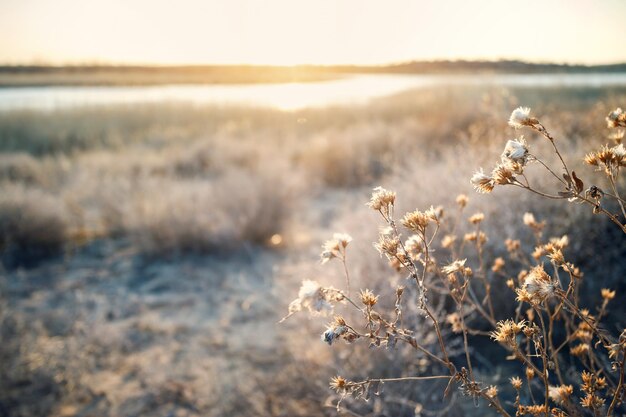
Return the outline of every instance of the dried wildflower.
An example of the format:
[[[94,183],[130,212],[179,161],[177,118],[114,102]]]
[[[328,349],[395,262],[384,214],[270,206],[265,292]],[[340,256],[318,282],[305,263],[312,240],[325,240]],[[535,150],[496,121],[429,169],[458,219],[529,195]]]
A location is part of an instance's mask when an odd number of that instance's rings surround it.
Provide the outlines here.
[[[535,304],[539,303],[543,301],[554,294],[556,287],[556,285],[545,271],[542,265],[540,265],[533,268],[527,275],[521,288],[517,290],[518,297],[518,301],[523,301]]]
[[[460,315],[457,313],[452,313],[446,316],[446,322],[450,324],[453,332],[456,333],[461,333],[463,329]]]
[[[459,194],[456,198],[456,203],[462,208],[466,207],[469,201],[469,199],[467,195],[463,194]]]
[[[385,189],[379,186],[379,187],[374,188],[369,202],[365,205],[375,210],[380,212],[385,218],[389,219],[391,216],[393,207],[395,203],[396,193]]]
[[[529,367],[528,367],[525,369],[526,379],[529,380],[529,381],[533,379],[535,375],[535,373],[533,369]]]
[[[487,242],[487,237],[485,233],[481,231],[482,232],[474,232],[468,233],[464,235],[464,240],[468,242],[476,242],[482,245]]]
[[[298,298],[291,302],[289,306],[289,314],[283,320],[295,313],[306,309],[315,314],[325,314],[333,311],[333,307],[332,302],[340,301],[344,299],[343,293],[340,291],[331,287],[323,287],[315,281],[311,280],[304,280],[299,291]]]
[[[507,141],[505,148],[501,156],[502,158],[512,160],[516,162],[525,162],[529,152],[527,143],[522,135],[520,138]]]
[[[587,343],[582,343],[570,349],[570,353],[574,356],[580,357],[588,353],[590,349],[590,347]]]
[[[510,177],[512,177],[512,173],[518,174],[522,174],[524,168],[531,159],[527,143],[523,137],[508,141],[501,156],[502,165],[499,166],[501,171],[502,170],[506,171],[501,174],[500,183],[495,175],[496,171],[495,169],[493,175],[497,183],[505,184],[509,182],[503,182],[508,178],[510,183]]]
[[[559,249],[554,249],[548,254],[548,258],[556,265],[563,265],[565,262],[564,256],[561,250]]]
[[[491,176],[485,174],[481,167],[480,171],[475,172],[470,181],[473,185],[476,191],[480,193],[490,193],[493,189],[495,185],[494,180]]]
[[[406,249],[412,257],[416,258],[423,250],[421,237],[417,235],[411,235],[406,241],[404,245]]]
[[[331,379],[331,380],[329,385],[331,389],[335,390],[338,394],[345,394],[347,390],[348,381],[342,377],[340,376],[336,376]]]
[[[598,397],[597,395],[593,394],[587,394],[581,401],[581,403],[582,407],[586,408],[595,409],[601,408],[604,404],[605,402],[604,398]]]
[[[531,255],[535,260],[538,260],[546,253],[545,246],[543,245],[535,247],[535,248]]]
[[[404,226],[408,229],[416,233],[424,234],[427,227],[430,221],[435,221],[433,217],[434,213],[429,211],[423,212],[416,210],[415,211],[406,213],[401,221]]]
[[[618,358],[619,354],[623,348],[621,345],[616,343],[617,344],[612,344],[608,346],[604,346],[608,351],[609,358],[614,360]]]
[[[545,226],[545,221],[541,222],[537,222],[537,221],[532,213],[528,212],[526,212],[523,216],[523,221],[525,225],[531,228],[534,232],[538,233],[542,232],[542,231]]]
[[[496,386],[492,385],[485,391],[485,394],[490,398],[494,398],[497,396],[498,392],[498,390]]]
[[[468,220],[470,223],[475,225],[479,224],[484,220],[485,216],[483,213],[479,212],[471,216]]]
[[[538,123],[537,119],[530,116],[531,109],[527,107],[517,107],[511,114],[508,123],[510,126],[516,129],[519,129],[525,126],[532,126]]]
[[[548,411],[547,406],[546,408],[545,404],[540,404],[542,405],[519,406],[519,408],[520,414],[524,415],[525,414],[529,414],[535,416],[543,416],[547,415]]]
[[[568,246],[569,244],[569,237],[566,235],[561,236],[563,237],[557,238],[555,237],[551,238],[549,244],[561,250]]]
[[[442,267],[442,272],[447,275],[451,275],[456,273],[459,272],[464,272],[465,270],[465,265],[466,259],[462,259],[464,260],[457,260],[453,262],[446,266]]]
[[[333,341],[338,338],[347,333],[349,329],[348,328],[344,319],[338,316],[332,322],[328,324],[327,329],[321,336],[321,340],[332,346]]]
[[[612,147],[605,145],[598,151],[587,154],[584,159],[584,162],[589,165],[596,166],[600,169],[603,168],[608,175],[613,175],[615,171],[622,167],[626,166],[626,149],[623,144]]]
[[[374,243],[374,246],[378,252],[382,255],[386,255],[388,259],[396,259],[400,248],[400,241],[398,237],[394,236],[379,235],[379,241]]]
[[[492,171],[492,180],[495,185],[504,185],[511,184],[515,182],[515,173],[521,174],[522,172],[519,167],[520,166],[510,164],[506,165],[502,164],[498,164]]]
[[[448,249],[453,245],[457,238],[456,236],[452,235],[445,235],[441,242],[442,247]]]
[[[519,390],[522,388],[523,383],[520,377],[515,376],[515,377],[510,378],[510,380],[509,380],[514,389]]]
[[[521,246],[520,240],[506,239],[505,244],[507,251],[511,253],[519,250]]]
[[[526,325],[525,320],[517,323],[512,320],[508,319],[509,320],[499,321],[496,325],[496,330],[491,333],[491,338],[500,343],[503,343],[511,345],[515,345],[515,339],[516,335],[522,331]]]
[[[378,298],[378,296],[374,295],[374,293],[368,289],[366,289],[361,291],[360,295],[361,301],[366,306],[370,307],[374,306],[377,302]]]
[[[511,288],[509,289],[513,289],[515,288],[515,284],[513,279],[508,279],[506,282],[507,287]]]
[[[610,112],[606,118],[608,128],[626,127],[626,115],[621,108],[617,108]]]
[[[608,301],[608,300],[612,300],[615,296],[616,295],[616,291],[614,289],[613,291],[609,289],[605,288],[604,287],[601,291],[602,298]]]
[[[548,386],[549,397],[557,404],[562,405],[568,402],[569,399],[573,393],[573,387],[570,385],[562,385],[558,386]]]
[[[333,239],[326,241],[322,246],[321,261],[322,265],[334,258],[342,259],[345,255],[345,249],[352,240],[351,236],[345,233],[336,233],[333,235]]]
[[[501,257],[497,257],[494,261],[492,268],[491,267],[492,271],[496,273],[502,271],[505,265],[505,262],[503,258]]]

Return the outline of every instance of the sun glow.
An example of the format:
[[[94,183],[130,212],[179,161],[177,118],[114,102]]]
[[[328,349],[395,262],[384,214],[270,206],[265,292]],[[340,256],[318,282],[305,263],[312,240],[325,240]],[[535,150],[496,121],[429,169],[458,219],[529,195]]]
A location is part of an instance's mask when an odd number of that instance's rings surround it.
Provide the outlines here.
[[[447,0],[437,1],[399,0],[384,2],[357,0],[271,0],[230,0],[226,1],[182,0],[177,2],[146,0],[96,0],[87,2],[80,0],[5,0],[0,6],[0,24],[5,42],[0,43],[0,62],[15,63],[35,62],[70,63],[98,62],[172,64],[212,63],[245,64],[378,64],[418,59],[511,59],[587,63],[608,63],[626,60],[626,50],[617,45],[626,33],[626,3],[613,0],[600,3],[580,0],[525,1],[521,6],[511,7],[511,3],[485,0],[471,2]]]

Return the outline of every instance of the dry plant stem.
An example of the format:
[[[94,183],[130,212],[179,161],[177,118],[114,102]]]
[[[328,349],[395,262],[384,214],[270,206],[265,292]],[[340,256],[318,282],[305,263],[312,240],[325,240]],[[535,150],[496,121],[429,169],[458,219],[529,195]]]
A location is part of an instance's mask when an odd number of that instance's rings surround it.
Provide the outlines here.
[[[491,397],[488,396],[484,391],[480,391],[480,396],[489,402],[491,406],[492,406],[497,410],[500,415],[507,417],[511,417],[509,413],[505,410],[503,408],[499,402]]]
[[[478,254],[479,262],[479,276],[484,284],[485,290],[485,297],[489,310],[491,321],[495,321],[495,317],[494,310],[491,298],[490,284],[489,284],[486,273],[482,245],[477,238],[476,242],[476,246]],[[480,224],[477,224],[476,235],[479,236],[480,232]]]
[[[346,278],[346,287],[347,295],[350,296],[350,277],[346,262],[346,255],[345,250],[344,248],[344,253],[341,259],[344,271]]]
[[[533,188],[518,181],[510,184],[524,189],[546,198],[557,200],[561,200],[565,199],[565,197],[550,195],[534,189]],[[622,224],[617,217],[600,206],[599,208],[600,212],[607,216],[612,222],[619,226],[622,231],[626,234],[626,225]],[[591,205],[595,207],[597,205],[587,198],[577,194],[576,198]]]
[[[622,389],[624,385],[624,378],[626,362],[626,352],[624,352],[622,361],[618,364],[620,374],[618,384],[611,402],[606,415],[608,417],[613,415],[613,410],[617,404],[618,400],[622,394],[621,393]]]
[[[566,181],[561,177],[556,174],[552,169],[539,158],[534,155],[530,154],[529,155],[531,156],[538,162],[548,171],[560,182],[566,186],[568,185]]]
[[[567,299],[563,297],[562,290],[556,293],[572,311],[591,328],[598,338],[606,345],[612,344],[610,340],[603,335],[602,335],[593,322],[589,321],[588,318],[581,314],[579,310]]]
[[[538,128],[534,126],[533,127],[549,140],[553,147],[555,151],[555,152],[559,158],[566,173],[569,177],[571,177],[570,173],[564,160],[555,143],[554,139],[545,128],[541,123],[537,123]]]
[[[549,392],[547,354],[546,352],[547,348],[547,337],[548,337],[545,324],[542,313],[539,309],[533,306],[537,316],[539,317],[544,341],[541,347],[541,355],[543,366],[543,377],[545,389],[545,403],[546,410],[549,410]],[[548,411],[546,411],[546,417],[549,417]]]
[[[613,174],[612,174],[608,176],[613,192],[615,193],[616,199],[621,209],[623,215],[626,220],[626,210],[623,203],[616,186],[615,180]]]
[[[436,376],[406,377],[389,378],[373,379],[368,379],[363,383],[370,382],[380,382],[382,383],[391,382],[412,381],[442,379],[448,379],[448,380],[452,378],[452,376],[446,375],[434,375]]]
[[[454,365],[450,362],[440,328],[438,322],[426,304],[424,303],[423,308],[427,315],[433,323],[441,350],[446,364],[452,375],[456,373]],[[400,245],[405,255],[409,261],[412,272],[418,286],[418,287],[422,287],[418,277],[418,271],[416,266],[403,244],[396,226],[391,214],[389,218],[382,213],[382,210],[380,213],[392,228],[396,237],[399,239]],[[420,236],[425,245],[424,252],[425,256],[424,265],[422,276],[422,283],[423,281],[428,267],[429,259],[428,244],[427,246],[425,236]]]
[[[470,281],[466,280],[464,286],[465,286],[462,297],[459,302],[458,308],[459,314],[461,321],[463,335],[464,347],[466,358],[471,380],[475,381],[469,350],[467,335],[467,328],[465,323],[464,316],[462,309],[463,303],[465,298],[467,294],[467,289]]]

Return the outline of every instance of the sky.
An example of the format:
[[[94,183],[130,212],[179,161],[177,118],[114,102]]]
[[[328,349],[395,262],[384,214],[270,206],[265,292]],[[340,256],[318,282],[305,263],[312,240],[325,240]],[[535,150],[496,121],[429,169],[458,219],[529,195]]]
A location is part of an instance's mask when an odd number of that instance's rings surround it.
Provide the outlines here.
[[[364,0],[56,0],[0,0],[0,63],[17,64],[39,63],[60,64],[100,63],[133,64],[259,64],[282,65],[309,64],[383,64],[416,60],[459,59],[520,59],[525,61],[594,64],[626,62],[626,1],[619,0]]]

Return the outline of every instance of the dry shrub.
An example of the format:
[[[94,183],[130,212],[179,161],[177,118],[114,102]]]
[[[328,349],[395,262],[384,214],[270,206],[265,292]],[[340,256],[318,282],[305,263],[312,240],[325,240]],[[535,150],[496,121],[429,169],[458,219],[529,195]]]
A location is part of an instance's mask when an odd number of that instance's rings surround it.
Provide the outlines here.
[[[43,191],[18,185],[4,185],[0,198],[0,239],[5,250],[21,253],[28,256],[39,256],[57,252],[63,248],[68,235],[68,221],[66,215],[66,207],[60,199]]]
[[[146,251],[152,253],[178,253],[188,251],[210,251],[231,250],[247,243],[265,244],[272,235],[280,233],[291,204],[288,188],[285,181],[278,177],[243,171],[231,171],[212,181],[192,180],[178,181],[174,180],[162,181],[144,180],[139,188],[134,190],[132,199],[125,207],[123,218],[123,232],[129,235]]]
[[[370,411],[409,415],[408,407],[415,404],[414,415],[421,415],[429,397],[382,392],[383,385],[444,380],[441,390],[447,397],[452,389],[503,416],[520,415],[568,416],[607,415],[623,412],[626,389],[626,330],[621,323],[614,327],[608,320],[608,310],[618,292],[607,287],[605,268],[624,271],[621,259],[596,271],[602,278],[602,288],[591,298],[581,295],[589,291],[588,280],[570,255],[570,236],[548,236],[549,210],[543,210],[539,219],[527,211],[522,217],[530,244],[526,247],[513,236],[502,237],[502,228],[495,229],[506,249],[506,257],[491,257],[488,244],[492,237],[485,233],[485,212],[467,213],[468,197],[462,194],[455,198],[453,214],[441,207],[404,212],[396,201],[396,193],[377,186],[368,205],[382,219],[375,247],[406,284],[378,279],[385,285],[350,293],[350,275],[356,269],[351,261],[351,236],[337,233],[323,245],[321,261],[341,263],[346,282],[335,280],[334,284],[304,280],[297,297],[289,306],[289,316],[304,310],[318,316],[336,312],[320,339],[330,345],[345,341],[362,365],[351,369],[344,361],[335,361],[338,375],[330,379],[330,387],[338,395],[330,401],[340,413],[362,414]],[[585,155],[584,162],[603,172],[607,180],[603,188],[583,182],[564,158],[555,139],[528,108],[518,108],[512,113],[508,124],[517,129],[528,128],[546,140],[554,156],[547,159],[522,138],[509,140],[494,171],[476,171],[471,181],[477,191],[486,194],[501,188],[520,188],[561,203],[577,203],[587,211],[573,217],[590,223],[589,213],[599,215],[617,231],[616,238],[623,241],[626,231],[626,201],[620,197],[618,182],[626,160],[626,150],[621,143],[626,125],[626,114],[619,107],[606,117],[609,127],[619,131],[610,137],[617,142]],[[377,356],[362,357],[362,344],[389,351],[394,360],[403,364],[405,352],[400,345],[417,355],[424,354],[426,370],[402,366],[393,373],[383,372],[392,368]],[[487,359],[479,353],[489,356],[499,352],[518,363],[507,367],[493,359]],[[510,215],[520,209],[499,206],[513,233],[516,229]],[[537,174],[526,175],[533,163],[547,180],[537,181]],[[424,186],[427,191],[446,185],[439,178]],[[357,401],[374,397],[373,409]],[[391,409],[397,394],[404,409]],[[355,262],[371,272],[368,259]],[[501,302],[507,292],[509,300],[509,308]],[[486,336],[496,342],[501,349],[487,343]],[[575,238],[584,241],[586,236],[577,234]],[[623,244],[613,245],[623,252]],[[563,224],[572,226],[571,218]]]

